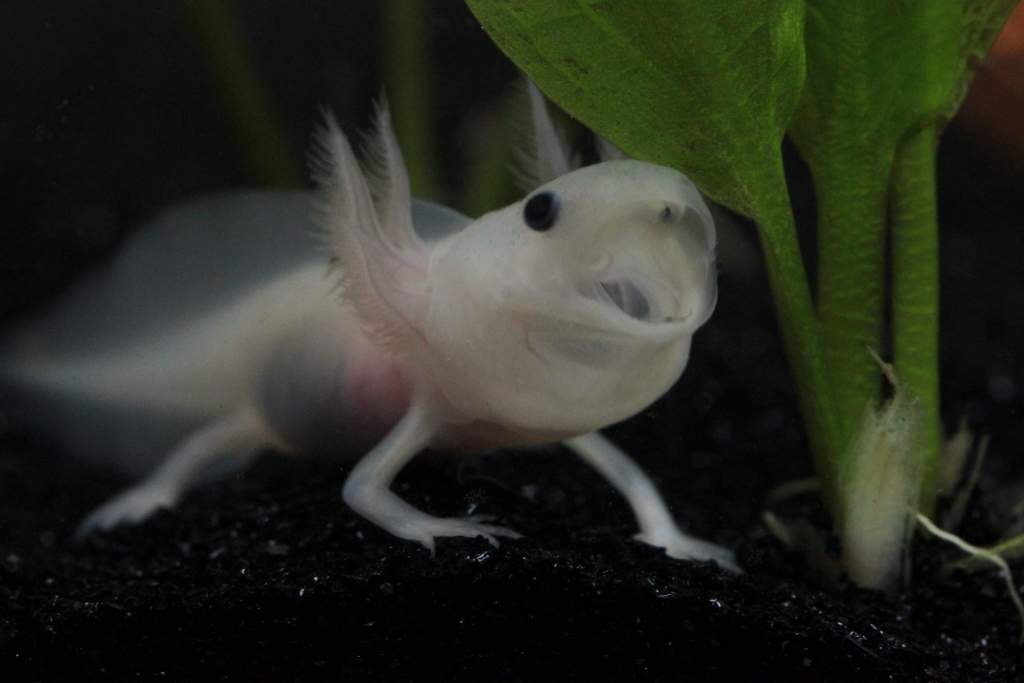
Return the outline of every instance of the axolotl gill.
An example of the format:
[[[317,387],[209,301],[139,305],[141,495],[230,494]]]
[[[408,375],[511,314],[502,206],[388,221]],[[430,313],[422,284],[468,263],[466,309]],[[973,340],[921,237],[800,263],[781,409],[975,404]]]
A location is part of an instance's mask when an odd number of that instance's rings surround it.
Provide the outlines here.
[[[682,375],[694,335],[716,306],[715,227],[697,188],[677,170],[626,158],[607,144],[601,162],[577,169],[538,91],[529,88],[531,131],[525,171],[535,189],[516,203],[473,220],[445,207],[411,198],[406,169],[383,102],[362,165],[329,114],[313,156],[316,194],[253,192],[195,201],[167,211],[138,233],[110,265],[85,280],[56,305],[0,342],[0,384],[5,404],[73,452],[114,463],[142,479],[89,514],[78,531],[82,534],[142,520],[159,508],[173,507],[187,490],[214,471],[237,467],[267,447],[280,452],[365,453],[343,484],[343,499],[353,510],[391,533],[433,549],[437,537],[517,537],[518,533],[477,518],[438,518],[413,507],[389,489],[403,465],[425,449],[464,452],[562,442],[603,475],[627,500],[641,528],[637,538],[679,558],[714,561],[735,571],[730,551],[682,532],[649,478],[629,457],[595,430],[634,416],[661,396]]]

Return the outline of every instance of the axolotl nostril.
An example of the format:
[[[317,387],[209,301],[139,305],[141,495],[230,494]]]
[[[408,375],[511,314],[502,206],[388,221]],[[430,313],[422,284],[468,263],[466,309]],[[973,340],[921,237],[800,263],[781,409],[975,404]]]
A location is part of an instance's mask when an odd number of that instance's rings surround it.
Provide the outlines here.
[[[595,431],[636,414],[662,395],[684,371],[695,332],[715,308],[715,232],[710,213],[693,184],[675,170],[620,157],[575,170],[538,92],[530,90],[534,138],[529,171],[536,187],[520,202],[473,220],[438,205],[411,199],[407,175],[385,105],[380,107],[364,167],[329,116],[313,160],[318,193],[251,193],[198,201],[170,210],[137,235],[107,269],[93,275],[54,308],[9,337],[0,348],[0,385],[29,421],[59,438],[67,448],[144,475],[140,482],[96,509],[82,524],[82,533],[142,519],[160,507],[173,506],[190,486],[224,465],[243,463],[262,447],[284,452],[365,450],[343,486],[343,498],[357,513],[395,535],[433,548],[437,537],[516,537],[511,530],[474,519],[433,517],[407,504],[389,489],[400,468],[427,447],[459,452],[564,441],[627,498],[640,526],[638,538],[682,559],[712,560],[736,570],[729,551],[682,533],[649,479],[631,459]]]

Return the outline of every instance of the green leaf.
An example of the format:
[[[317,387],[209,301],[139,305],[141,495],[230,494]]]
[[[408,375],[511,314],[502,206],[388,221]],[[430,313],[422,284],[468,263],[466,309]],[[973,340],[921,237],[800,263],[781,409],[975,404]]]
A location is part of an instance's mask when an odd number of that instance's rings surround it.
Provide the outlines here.
[[[808,0],[806,35],[808,66],[806,89],[790,133],[813,169],[822,165],[843,166],[858,154],[890,159],[897,142],[912,129],[921,127],[944,111],[954,94],[960,56],[961,8],[956,0],[858,0]]]
[[[803,97],[790,133],[813,168],[828,165],[841,168],[861,154],[885,161],[903,138],[918,129],[950,117],[961,101],[972,76],[1015,5],[1017,0],[839,0],[807,0],[806,45],[808,68]]]
[[[803,6],[802,0],[738,0],[728,3],[676,0],[625,2],[610,0],[468,0],[468,5],[497,44],[559,105],[632,156],[682,169],[713,199],[751,216],[774,181],[773,161],[790,118],[798,102],[804,74],[802,40]]]

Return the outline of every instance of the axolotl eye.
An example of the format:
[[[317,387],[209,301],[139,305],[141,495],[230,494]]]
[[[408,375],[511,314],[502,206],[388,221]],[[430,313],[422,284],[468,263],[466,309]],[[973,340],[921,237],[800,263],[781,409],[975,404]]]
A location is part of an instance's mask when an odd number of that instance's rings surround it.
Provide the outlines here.
[[[523,214],[524,221],[529,228],[536,231],[546,231],[552,227],[557,220],[559,209],[558,197],[555,193],[548,191],[539,192],[528,199],[524,205]]]

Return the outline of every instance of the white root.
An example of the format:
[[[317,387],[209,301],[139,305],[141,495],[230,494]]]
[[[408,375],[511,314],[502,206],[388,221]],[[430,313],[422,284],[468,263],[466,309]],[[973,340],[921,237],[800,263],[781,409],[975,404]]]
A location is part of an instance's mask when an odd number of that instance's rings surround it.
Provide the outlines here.
[[[938,538],[954,545],[969,555],[990,562],[998,567],[1005,581],[1011,599],[1018,613],[1021,624],[1020,642],[1024,644],[1024,604],[1015,585],[1008,563],[1001,557],[992,551],[972,545],[958,536],[942,529],[935,525],[932,521],[922,514],[916,512],[916,519],[927,531]]]

